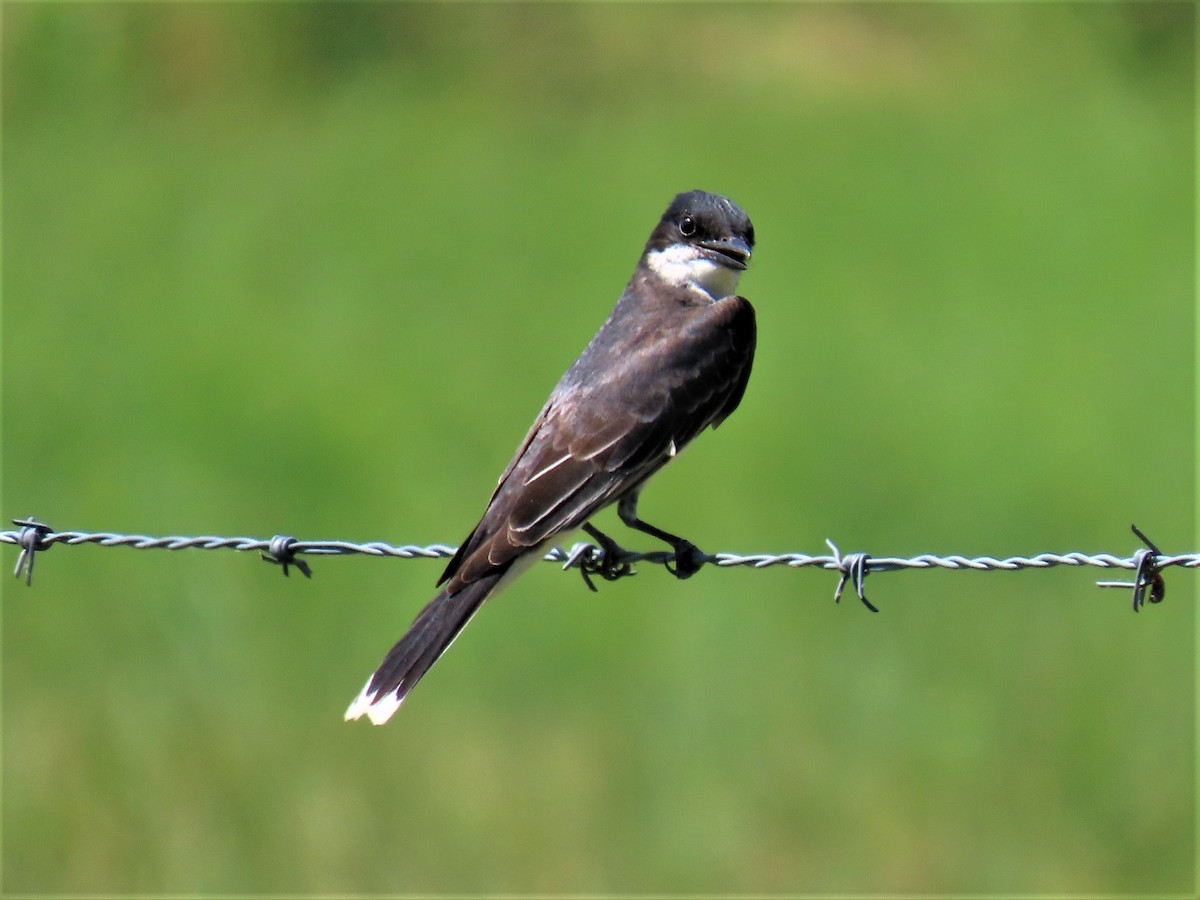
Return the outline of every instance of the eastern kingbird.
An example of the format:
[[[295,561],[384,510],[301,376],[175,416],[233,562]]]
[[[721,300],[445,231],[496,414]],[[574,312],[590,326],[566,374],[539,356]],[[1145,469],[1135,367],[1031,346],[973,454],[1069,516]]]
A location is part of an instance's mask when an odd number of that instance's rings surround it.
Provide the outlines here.
[[[666,542],[675,550],[674,575],[685,579],[700,568],[702,555],[692,543],[640,520],[637,511],[638,494],[646,481],[707,427],[719,425],[740,403],[750,374],[756,339],[755,315],[749,302],[734,293],[741,273],[746,269],[754,243],[754,228],[744,211],[726,197],[696,190],[676,196],[653,231],[632,276],[608,319],[560,380],[501,477],[481,519],[457,551],[438,582],[440,589],[386,656],[344,715],[348,721],[366,714],[375,725],[384,724],[485,601],[502,590],[565,533],[582,527],[604,549],[602,561],[585,563],[584,570],[611,580],[630,571],[617,544],[588,522],[597,512],[615,502],[622,523]]]

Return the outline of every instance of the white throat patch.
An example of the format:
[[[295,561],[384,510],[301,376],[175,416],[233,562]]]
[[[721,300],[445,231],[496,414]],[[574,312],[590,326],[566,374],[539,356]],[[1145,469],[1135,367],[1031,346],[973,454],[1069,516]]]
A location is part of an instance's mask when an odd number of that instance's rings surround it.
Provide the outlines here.
[[[740,272],[712,261],[702,250],[687,244],[674,244],[662,250],[651,251],[646,260],[651,270],[668,283],[702,294],[714,301],[735,294]]]

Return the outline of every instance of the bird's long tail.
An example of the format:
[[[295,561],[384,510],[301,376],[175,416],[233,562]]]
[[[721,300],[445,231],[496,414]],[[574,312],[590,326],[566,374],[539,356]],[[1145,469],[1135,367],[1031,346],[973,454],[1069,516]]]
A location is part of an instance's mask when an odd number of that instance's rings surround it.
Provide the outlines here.
[[[357,719],[366,714],[375,725],[382,725],[394,714],[404,699],[434,663],[449,647],[477,610],[497,586],[505,572],[501,570],[470,583],[451,595],[444,588],[419,613],[405,634],[391,649],[344,714],[347,721]]]

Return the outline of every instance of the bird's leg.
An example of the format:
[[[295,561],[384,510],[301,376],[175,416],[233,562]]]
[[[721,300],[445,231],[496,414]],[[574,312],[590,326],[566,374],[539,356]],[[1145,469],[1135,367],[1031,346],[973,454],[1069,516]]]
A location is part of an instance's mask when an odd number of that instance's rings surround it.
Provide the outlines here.
[[[625,551],[611,538],[589,523],[584,523],[582,529],[599,544],[603,552],[602,562],[595,562],[589,555],[580,561],[580,571],[589,589],[595,593],[596,589],[589,576],[595,573],[607,581],[613,581],[625,576],[634,574],[631,563],[622,560]]]
[[[618,514],[623,523],[629,527],[657,538],[672,546],[675,557],[675,565],[666,564],[666,568],[679,579],[685,579],[698,572],[704,562],[704,554],[691,542],[649,524],[640,519],[637,514],[637,493],[631,493],[622,498],[618,505]]]

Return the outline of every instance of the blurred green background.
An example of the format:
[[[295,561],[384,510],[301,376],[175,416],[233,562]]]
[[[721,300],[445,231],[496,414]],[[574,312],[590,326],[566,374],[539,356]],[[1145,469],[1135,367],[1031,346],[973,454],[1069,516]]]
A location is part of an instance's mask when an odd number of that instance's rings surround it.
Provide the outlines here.
[[[60,529],[457,543],[466,533],[545,395],[610,310],[658,216],[675,191],[699,187],[729,194],[753,216],[760,245],[741,289],[758,308],[761,350],[742,409],[658,478],[642,499],[645,516],[712,551],[824,553],[824,538],[878,555],[1133,551],[1132,520],[1169,552],[1194,551],[1193,4],[1181,3],[852,5],[5,4],[3,25],[3,516],[36,515]],[[541,565],[484,611],[387,728],[343,724],[343,708],[431,592],[439,562],[318,559],[310,582],[243,555],[78,547],[40,556],[34,588],[3,582],[3,889],[5,893],[1188,893],[1194,888],[1194,573],[1170,571],[1166,603],[1132,615],[1127,593],[1095,589],[1100,570],[876,574],[868,583],[880,615],[832,598],[835,577],[817,570],[713,570],[681,583],[655,566],[591,595],[576,576]]]

